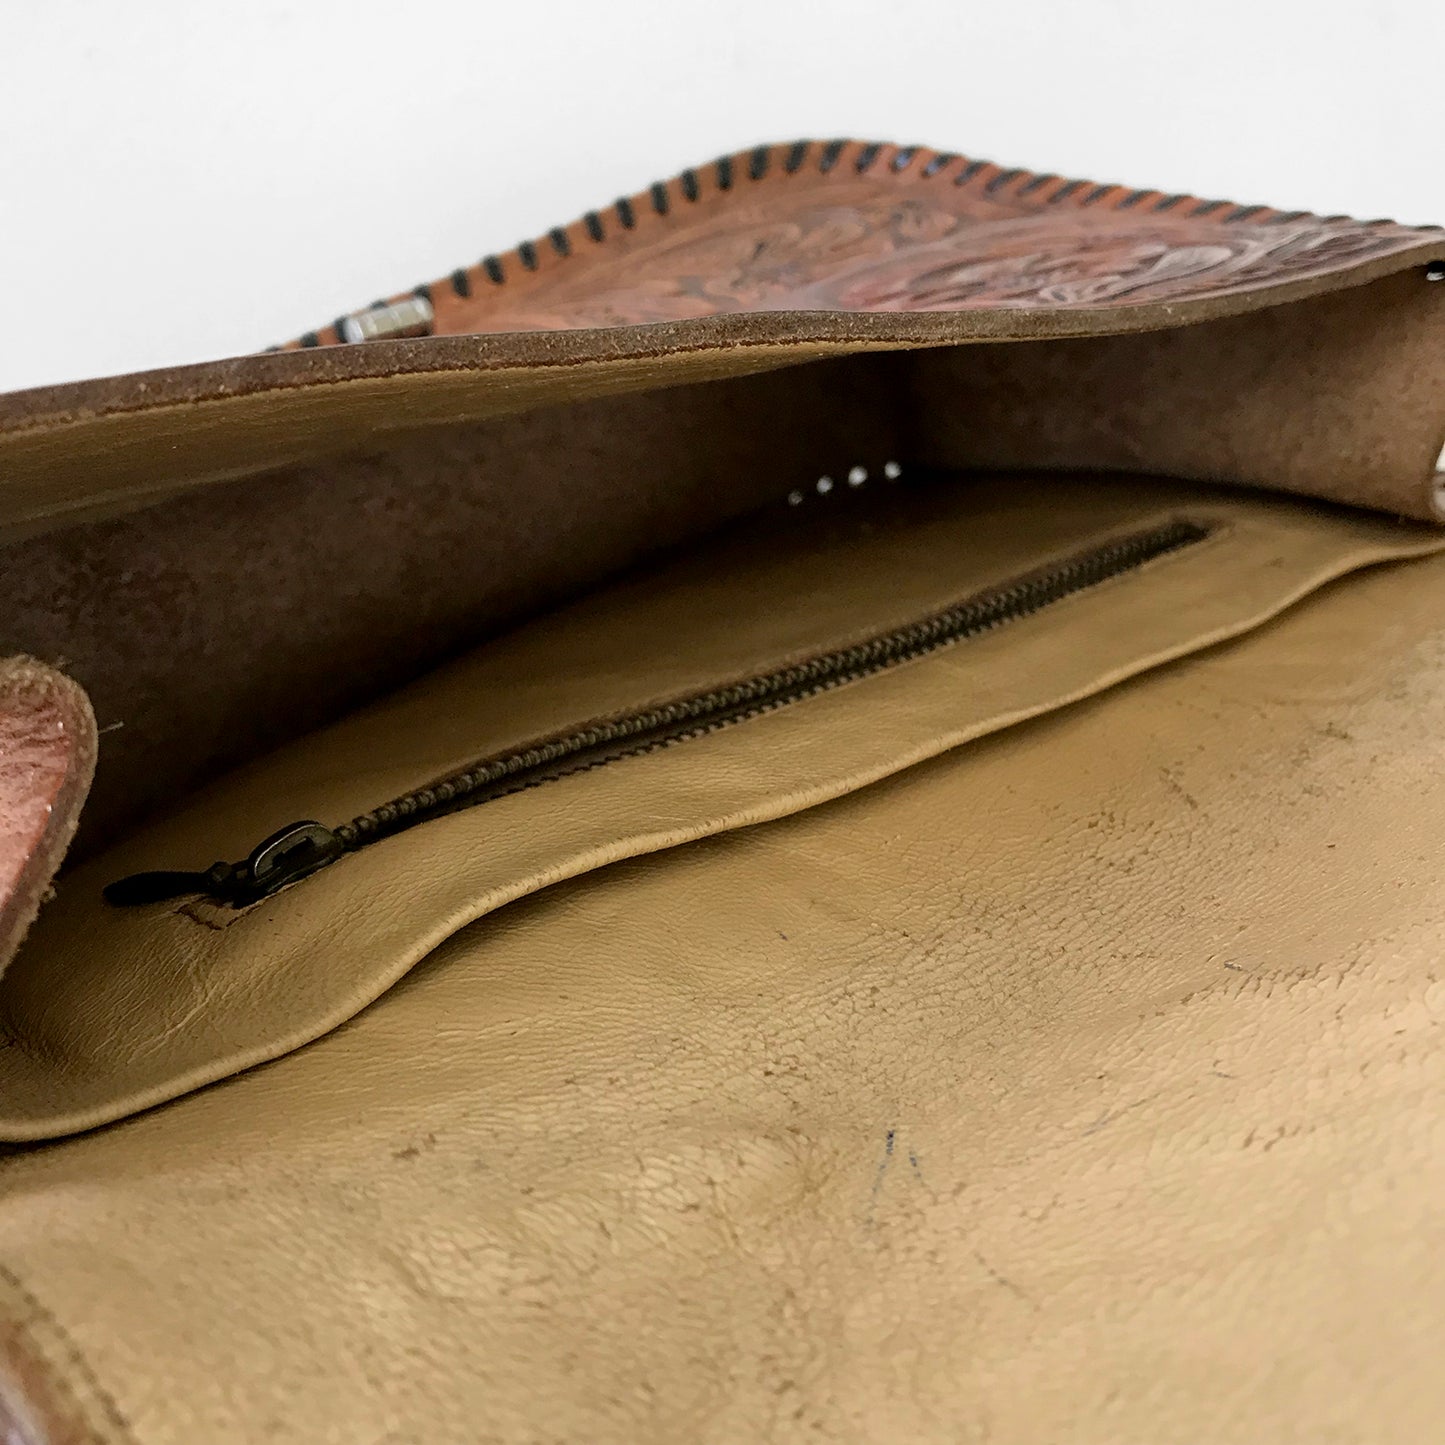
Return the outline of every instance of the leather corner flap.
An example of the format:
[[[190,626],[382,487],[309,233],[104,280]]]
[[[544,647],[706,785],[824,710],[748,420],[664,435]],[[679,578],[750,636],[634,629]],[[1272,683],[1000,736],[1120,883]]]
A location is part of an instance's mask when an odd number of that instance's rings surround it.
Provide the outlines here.
[[[78,685],[54,670],[27,658],[0,659],[0,972],[7,965],[37,913],[74,832],[94,769],[97,742],[94,718],[88,699]]]
[[[70,871],[0,987],[11,1046],[0,1051],[0,1138],[22,1140],[60,1136],[115,1120],[303,1047],[374,1003],[450,936],[515,900],[596,868],[823,805],[967,743],[1085,699],[1144,671],[1255,628],[1314,589],[1358,567],[1441,549],[1439,532],[1353,513],[1142,480],[940,477],[811,506],[780,507],[640,575],[525,626],[378,704],[231,774],[123,844]],[[208,870],[298,817],[324,820],[252,854],[254,882],[281,881],[251,897],[199,896],[210,883],[235,882],[233,866]],[[182,868],[180,897],[115,908],[102,894],[124,874]],[[408,826],[406,810],[437,805],[486,775],[506,785]],[[592,748],[546,777],[536,771],[569,727]],[[691,715],[670,700],[703,697],[733,707],[668,732],[661,724]],[[334,858],[313,851],[318,836],[352,840]],[[839,658],[857,661],[850,673],[826,673]]]

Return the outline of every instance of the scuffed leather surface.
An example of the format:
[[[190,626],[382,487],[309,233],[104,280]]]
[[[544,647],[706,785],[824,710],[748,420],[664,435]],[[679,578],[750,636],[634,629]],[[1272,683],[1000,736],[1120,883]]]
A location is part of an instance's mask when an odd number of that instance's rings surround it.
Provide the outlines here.
[[[731,534],[516,632],[364,713],[267,758],[176,808],[172,816],[69,874],[57,900],[0,986],[0,1139],[35,1139],[95,1127],[297,1048],[353,1017],[460,927],[508,902],[587,869],[806,808],[1251,627],[1350,568],[1445,547],[1434,529],[1153,481],[967,477],[837,499],[818,513],[782,506]],[[194,899],[129,910],[104,904],[102,886],[131,872],[244,857],[260,839],[300,817],[336,824],[477,761],[594,720],[713,688],[906,623],[1109,541],[1183,516],[1212,531],[1207,540],[1042,611],[907,664],[644,757],[626,759],[439,818],[354,853],[302,883],[243,911]]]
[[[847,357],[749,378],[656,390],[691,374],[676,356],[649,373],[650,394],[576,401],[590,383],[574,368],[511,378],[474,376],[423,407],[416,374],[340,414],[337,398],[231,399],[249,410],[245,443],[277,448],[284,433],[334,451],[340,431],[360,454],[203,488],[107,522],[68,526],[0,548],[0,649],[65,659],[111,730],[77,847],[89,855],[176,795],[386,692],[518,619],[743,512],[865,465],[875,478],[885,461],[973,470],[1121,471],[1268,486],[1395,510],[1429,511],[1429,478],[1445,432],[1445,291],[1415,271],[1292,305],[1148,334]],[[191,483],[233,457],[224,427],[178,419],[132,449],[113,435],[106,454],[116,465],[127,454],[149,482],[186,458]],[[49,439],[66,485],[98,476],[57,434]],[[409,438],[369,436],[366,417],[436,424]],[[454,417],[495,407],[532,410],[465,426]]]
[[[1445,560],[1354,576],[1247,637],[797,816],[640,859],[550,889],[459,933],[376,1007],[306,1051],[118,1127],[7,1158],[0,1170],[0,1257],[67,1340],[47,1368],[73,1381],[86,1441],[609,1442],[770,1441],[1424,1442],[1436,1439],[1445,1395],[1438,1368],[1445,1261],[1440,860],[1445,824],[1438,721],[1445,703]]]
[[[1285,311],[1299,329],[1286,357],[1272,351],[1281,321],[1265,321],[1238,388],[1250,388],[1253,368],[1295,365],[1289,406],[1270,414],[1274,425],[1298,432],[1299,466],[1317,468],[1311,492],[1428,519],[1445,515],[1431,479],[1443,427],[1438,409],[1420,415],[1422,387],[1441,385],[1441,290],[1424,279],[1431,250],[1365,266],[1295,291],[1228,296],[1201,302],[1077,311],[1046,307],[990,313],[757,313],[603,330],[576,329],[375,343],[263,356],[0,397],[0,534],[12,538],[146,506],[214,482],[347,453],[378,449],[425,427],[478,422],[540,407],[742,376],[864,353],[965,349],[992,342],[1026,343],[1029,354],[1070,338],[1115,337],[1119,383],[1099,424],[1106,432],[1153,433],[1163,439],[1200,421],[1191,392],[1156,398],[1151,372],[1155,354],[1180,327],[1207,332],[1213,322]],[[1371,350],[1397,379],[1398,395],[1385,411],[1372,406],[1327,419],[1331,432],[1347,431],[1350,444],[1332,449],[1312,441],[1315,410],[1337,385],[1335,362],[1350,372],[1349,354],[1334,358],[1310,332],[1312,311],[1320,302],[1357,307],[1354,326],[1368,339],[1390,325],[1395,308],[1375,306],[1376,292],[1392,298],[1401,284],[1410,288],[1417,313],[1408,334]],[[1215,458],[1209,479],[1276,486],[1258,457],[1240,473]],[[1020,387],[1011,402],[1043,420],[1048,409],[1075,404],[1068,391],[1040,396]],[[1403,452],[1413,461],[1381,488],[1381,459]],[[1245,431],[1231,437],[1231,455],[1251,457],[1254,438]],[[1421,324],[1431,328],[1423,346],[1411,340]]]
[[[65,676],[27,658],[0,659],[0,971],[4,970],[35,914],[74,831],[95,763],[96,732],[93,714],[82,690]]]
[[[954,348],[901,359],[910,372],[902,433],[916,442],[908,454],[919,462],[975,468],[1037,467],[1154,472],[1197,480],[1241,482],[1445,521],[1445,472],[1435,473],[1445,427],[1445,288],[1414,273],[1296,306],[1133,338],[1076,339],[1045,347]]]
[[[89,855],[204,781],[364,705],[515,623],[583,592],[611,574],[815,483],[822,470],[840,478],[859,463],[877,474],[900,453],[887,390],[856,361],[651,395],[612,398],[499,419],[489,426],[445,426],[372,454],[225,484],[103,523],[66,527],[0,549],[0,646],[64,659],[110,730],[75,849]]]

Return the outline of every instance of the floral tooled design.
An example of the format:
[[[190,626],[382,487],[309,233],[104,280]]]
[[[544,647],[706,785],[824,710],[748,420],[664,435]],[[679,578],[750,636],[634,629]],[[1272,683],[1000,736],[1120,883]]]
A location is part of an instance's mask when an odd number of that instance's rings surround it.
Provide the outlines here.
[[[909,199],[889,204],[821,206],[787,217],[743,216],[672,235],[625,268],[601,268],[528,296],[519,323],[533,327],[604,326],[748,311],[902,312],[1031,307],[1076,308],[1172,301],[1246,289],[1328,271],[1398,247],[1399,234],[1355,224],[1314,219],[1236,224],[1134,219],[1115,214],[1062,211],[982,220]]]
[[[942,313],[989,309],[1074,311],[1198,301],[1320,276],[1419,246],[1426,232],[1385,222],[1367,223],[1064,179],[914,147],[840,141],[763,147],[698,168],[430,285],[379,307],[399,310],[392,334],[408,334],[419,297],[435,335],[633,325],[751,312]],[[344,319],[292,343],[309,347],[343,339]]]
[[[1167,301],[1285,281],[1363,259],[1385,250],[1385,239],[1365,231],[1342,233],[1315,224],[1241,226],[1205,239],[1182,228],[1078,228],[1065,235],[1026,221],[957,231],[947,241],[866,264],[834,289],[840,309],[892,311],[1024,306],[1079,307]]]

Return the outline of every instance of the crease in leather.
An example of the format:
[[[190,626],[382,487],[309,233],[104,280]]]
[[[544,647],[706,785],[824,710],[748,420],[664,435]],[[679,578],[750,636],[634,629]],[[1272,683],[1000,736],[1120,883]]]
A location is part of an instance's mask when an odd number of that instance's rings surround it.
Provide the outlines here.
[[[135,1441],[126,1419],[59,1318],[8,1265],[0,1263],[0,1400],[0,1424],[6,1440],[21,1445],[130,1445]]]
[[[458,929],[526,894],[619,860],[807,809],[946,751],[1258,626],[1309,591],[1355,568],[1445,547],[1441,534],[1360,514],[1161,483],[1086,478],[968,480],[880,495],[864,511],[827,514],[822,536],[785,510],[671,564],[527,627],[413,687],[204,791],[171,818],[70,874],[0,986],[11,1046],[0,1051],[0,1136],[35,1140],[96,1127],[298,1048],[349,1020]],[[238,913],[198,902],[137,910],[108,910],[98,899],[102,883],[138,868],[203,865],[241,852],[278,825],[306,815],[337,822],[472,758],[583,719],[689,690],[896,625],[1106,539],[1183,515],[1212,527],[1209,540],[981,637],[708,736],[453,814],[372,846],[273,898]]]

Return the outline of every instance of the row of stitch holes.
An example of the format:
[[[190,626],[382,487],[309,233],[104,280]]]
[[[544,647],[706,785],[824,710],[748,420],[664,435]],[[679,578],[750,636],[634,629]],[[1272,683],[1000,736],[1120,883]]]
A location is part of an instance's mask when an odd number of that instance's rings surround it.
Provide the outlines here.
[[[787,496],[788,506],[801,506],[809,495],[809,490],[819,496],[827,496],[840,489],[831,475],[825,474],[817,479],[810,489],[793,489]],[[857,490],[868,482],[870,474],[867,468],[861,465],[854,465],[843,475],[846,489]],[[902,467],[898,462],[890,460],[881,467],[881,476],[888,481],[896,481],[902,476]]]

